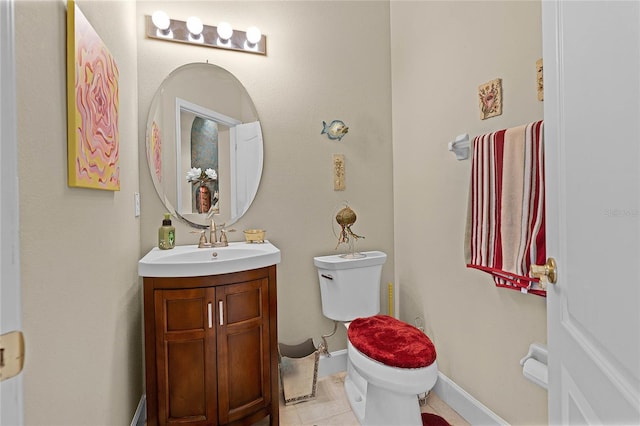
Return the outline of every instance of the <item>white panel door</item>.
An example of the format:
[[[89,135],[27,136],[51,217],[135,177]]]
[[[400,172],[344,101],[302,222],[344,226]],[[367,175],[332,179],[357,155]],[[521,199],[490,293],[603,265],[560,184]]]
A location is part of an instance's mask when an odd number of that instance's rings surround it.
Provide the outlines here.
[[[640,425],[640,1],[542,1],[545,99],[544,103],[547,212],[547,252],[558,263],[558,282],[548,288],[549,424],[610,424]]]
[[[259,121],[240,124],[231,128],[231,139],[232,143],[231,152],[231,168],[232,172],[231,199],[231,217],[238,217],[245,213],[256,195],[260,180],[263,164],[263,144],[261,126]]]

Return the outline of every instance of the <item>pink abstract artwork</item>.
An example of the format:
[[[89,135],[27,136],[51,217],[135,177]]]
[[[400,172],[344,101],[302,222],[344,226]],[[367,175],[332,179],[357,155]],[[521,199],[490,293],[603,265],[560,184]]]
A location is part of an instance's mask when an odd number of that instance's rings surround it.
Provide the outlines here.
[[[161,133],[159,128],[155,120],[152,124],[152,126],[149,155],[151,156],[151,160],[150,164],[153,164],[154,169],[156,178],[158,182],[162,182],[162,150]]]
[[[68,186],[118,191],[120,187],[119,148],[119,90],[118,86],[119,70],[113,57],[99,36],[75,3],[68,1],[67,20],[68,29],[67,33],[68,113]]]

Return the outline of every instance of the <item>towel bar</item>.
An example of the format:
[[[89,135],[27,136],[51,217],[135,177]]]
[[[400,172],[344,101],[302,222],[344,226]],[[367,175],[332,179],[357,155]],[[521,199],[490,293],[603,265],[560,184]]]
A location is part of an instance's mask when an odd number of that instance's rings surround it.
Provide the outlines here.
[[[456,137],[454,141],[448,143],[448,147],[449,151],[451,151],[455,153],[457,160],[464,160],[469,158],[470,142],[468,134],[461,134]]]

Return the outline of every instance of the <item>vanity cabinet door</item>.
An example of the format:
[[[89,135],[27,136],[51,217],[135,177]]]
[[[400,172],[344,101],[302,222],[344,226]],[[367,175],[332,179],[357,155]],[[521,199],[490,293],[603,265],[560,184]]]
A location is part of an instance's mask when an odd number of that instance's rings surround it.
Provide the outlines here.
[[[158,423],[163,424],[216,424],[217,420],[216,329],[213,319],[215,293],[213,288],[201,288],[197,289],[178,289],[158,290],[154,292],[155,326],[156,334],[156,365],[158,413]]]
[[[269,425],[275,426],[279,424],[276,267],[269,267],[214,276],[190,277],[144,277],[146,394],[147,398],[147,422],[148,426],[169,425],[199,425],[253,424],[270,415]]]
[[[219,422],[225,424],[243,418],[258,410],[269,406],[271,402],[271,374],[277,374],[271,371],[270,325],[269,316],[269,282],[267,278],[254,280],[215,288],[218,312],[217,339]]]

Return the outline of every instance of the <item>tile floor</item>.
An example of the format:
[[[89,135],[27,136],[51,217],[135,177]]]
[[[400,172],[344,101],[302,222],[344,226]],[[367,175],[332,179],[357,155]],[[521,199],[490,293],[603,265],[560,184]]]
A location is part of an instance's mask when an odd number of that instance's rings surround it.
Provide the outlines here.
[[[307,425],[322,426],[329,425],[356,426],[358,423],[351,409],[344,390],[344,382],[345,372],[334,375],[320,378],[317,383],[316,399],[292,405],[285,406],[282,394],[280,396],[280,426],[296,426]],[[470,426],[465,420],[433,393],[427,398],[427,405],[421,407],[423,412],[435,413],[446,419],[453,426]],[[268,425],[268,418],[266,423],[261,422],[253,426]]]

